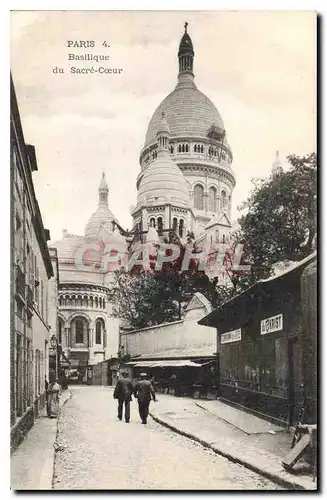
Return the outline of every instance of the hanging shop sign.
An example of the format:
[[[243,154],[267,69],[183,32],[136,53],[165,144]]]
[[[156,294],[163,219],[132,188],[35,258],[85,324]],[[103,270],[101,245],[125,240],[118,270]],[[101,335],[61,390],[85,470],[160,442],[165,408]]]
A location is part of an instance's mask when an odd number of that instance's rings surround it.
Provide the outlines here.
[[[281,314],[265,319],[261,321],[261,335],[283,330],[283,314]]]
[[[222,344],[239,341],[241,340],[241,329],[238,329],[233,331],[227,332],[221,335],[221,344]]]

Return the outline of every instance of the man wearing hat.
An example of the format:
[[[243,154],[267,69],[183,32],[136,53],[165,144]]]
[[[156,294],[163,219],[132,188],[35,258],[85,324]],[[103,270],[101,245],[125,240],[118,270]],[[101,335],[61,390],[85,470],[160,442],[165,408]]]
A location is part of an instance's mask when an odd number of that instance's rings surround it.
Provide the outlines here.
[[[149,411],[149,407],[151,398],[156,401],[155,391],[150,381],[146,379],[147,375],[146,373],[140,373],[140,380],[136,383],[134,393],[138,401],[139,410],[139,414],[142,420],[142,424],[146,424]]]
[[[132,383],[127,372],[122,372],[122,378],[119,378],[116,385],[113,396],[116,399],[118,399],[118,419],[122,421],[123,411],[123,407],[125,403],[125,422],[129,424],[130,418],[130,403],[132,399],[132,395],[134,391],[134,388]]]

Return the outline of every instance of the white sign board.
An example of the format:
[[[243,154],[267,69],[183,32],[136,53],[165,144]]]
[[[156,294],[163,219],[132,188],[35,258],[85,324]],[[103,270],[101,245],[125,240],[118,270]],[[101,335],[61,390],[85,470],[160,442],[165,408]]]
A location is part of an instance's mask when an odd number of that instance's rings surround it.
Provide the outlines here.
[[[227,332],[221,335],[221,344],[229,343],[231,342],[235,342],[241,340],[241,329],[238,329],[233,331]]]
[[[261,335],[262,335],[278,331],[283,330],[283,314],[281,314],[265,319],[261,321]]]

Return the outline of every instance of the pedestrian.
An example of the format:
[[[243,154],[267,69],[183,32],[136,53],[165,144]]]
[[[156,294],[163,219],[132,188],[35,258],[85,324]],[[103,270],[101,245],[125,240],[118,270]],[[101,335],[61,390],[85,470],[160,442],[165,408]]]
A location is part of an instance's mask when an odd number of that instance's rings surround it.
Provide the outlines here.
[[[130,403],[132,399],[132,395],[134,391],[134,387],[128,373],[126,372],[122,372],[122,377],[117,382],[114,392],[113,397],[118,400],[118,419],[122,421],[123,413],[123,407],[125,404],[125,422],[129,424],[130,418]]]
[[[153,401],[157,401],[156,400],[155,392],[151,383],[149,380],[146,380],[147,374],[142,372],[140,375],[140,379],[135,386],[134,394],[138,401],[139,410],[139,414],[142,420],[142,424],[146,424],[149,411],[149,407],[152,396]]]
[[[48,416],[51,418],[55,418],[58,416],[59,412],[59,404],[60,386],[57,379],[54,376],[48,387]]]

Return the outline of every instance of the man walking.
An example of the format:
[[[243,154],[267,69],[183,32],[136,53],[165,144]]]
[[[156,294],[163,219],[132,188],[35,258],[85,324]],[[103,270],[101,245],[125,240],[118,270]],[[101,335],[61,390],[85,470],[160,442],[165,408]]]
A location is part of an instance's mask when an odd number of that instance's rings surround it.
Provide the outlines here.
[[[125,422],[129,424],[130,418],[130,403],[132,399],[132,395],[134,391],[134,388],[132,383],[127,372],[123,372],[121,377],[117,382],[113,395],[114,399],[118,399],[118,419],[122,421],[123,413],[123,407],[125,404]]]
[[[138,401],[139,410],[139,414],[142,420],[142,424],[146,424],[149,411],[149,407],[152,396],[153,401],[157,401],[156,400],[155,392],[151,383],[149,380],[146,380],[147,374],[145,373],[141,373],[140,380],[136,383],[134,393]]]

